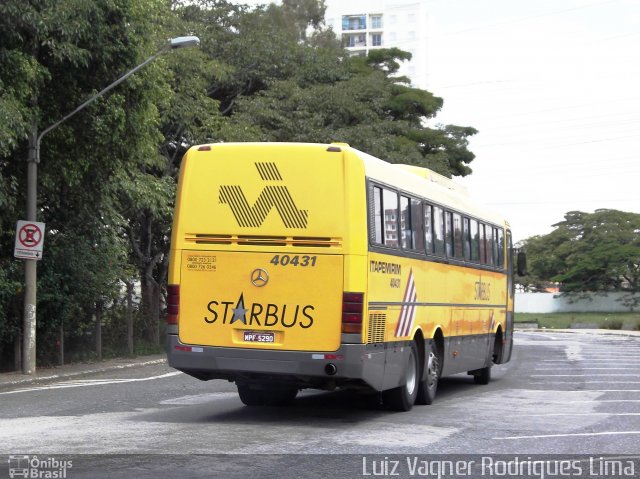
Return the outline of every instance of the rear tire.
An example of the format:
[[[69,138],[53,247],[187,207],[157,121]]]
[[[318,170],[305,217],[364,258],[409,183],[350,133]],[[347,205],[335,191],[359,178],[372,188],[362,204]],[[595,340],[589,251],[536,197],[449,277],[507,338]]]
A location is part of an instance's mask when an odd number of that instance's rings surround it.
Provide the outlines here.
[[[491,378],[491,365],[486,367],[478,370],[473,376],[475,383],[479,385],[486,385],[490,382]]]
[[[240,399],[246,406],[260,406],[266,404],[261,390],[257,389],[252,389],[246,384],[237,384],[237,388]]]
[[[262,391],[263,400],[265,405],[270,406],[285,406],[291,403],[295,398],[298,392],[298,389],[294,387],[285,387],[283,388],[277,388],[269,389]]]
[[[383,403],[390,409],[398,411],[409,411],[415,403],[418,392],[418,386],[421,370],[419,362],[419,356],[416,343],[412,341],[410,347],[409,360],[405,372],[404,383],[402,386],[382,392]]]
[[[426,376],[424,380],[420,381],[417,398],[417,404],[429,405],[433,403],[436,395],[441,368],[441,357],[434,339],[432,340],[425,367],[426,367]]]

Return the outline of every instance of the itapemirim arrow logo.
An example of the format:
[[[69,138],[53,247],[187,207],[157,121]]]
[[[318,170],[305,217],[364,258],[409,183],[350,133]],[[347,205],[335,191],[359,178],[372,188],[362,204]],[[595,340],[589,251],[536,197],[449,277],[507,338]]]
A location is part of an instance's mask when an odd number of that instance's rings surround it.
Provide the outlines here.
[[[266,185],[254,204],[250,205],[241,187],[237,185],[221,185],[219,192],[219,203],[228,204],[239,226],[244,227],[260,227],[272,209],[275,207],[286,228],[306,229],[308,218],[308,210],[298,209],[286,185]],[[262,181],[282,182],[283,178],[275,163],[269,162],[254,163]]]

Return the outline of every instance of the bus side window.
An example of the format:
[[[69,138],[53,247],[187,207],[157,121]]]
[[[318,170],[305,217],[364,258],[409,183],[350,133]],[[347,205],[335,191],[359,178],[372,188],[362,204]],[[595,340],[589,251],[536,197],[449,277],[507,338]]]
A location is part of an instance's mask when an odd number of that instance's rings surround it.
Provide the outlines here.
[[[485,226],[486,238],[485,244],[486,246],[486,264],[493,265],[494,258],[493,253],[493,228],[488,225]]]
[[[412,198],[410,207],[413,243],[413,249],[422,253],[424,252],[424,243],[425,239],[424,228],[424,215],[422,209],[422,201]]]
[[[434,252],[434,237],[433,214],[433,209],[432,205],[425,203],[424,206],[424,216],[425,238],[425,249],[427,254],[430,254]]]
[[[480,262],[484,264],[487,262],[486,257],[486,247],[485,226],[483,223],[479,223],[479,254],[480,254],[479,258]]]
[[[468,217],[463,217],[463,242],[464,258],[467,260],[471,259],[471,240],[470,225],[470,221]]]
[[[477,220],[472,219],[470,223],[470,239],[471,241],[470,258],[473,261],[480,261],[480,243],[479,228],[479,224]]]
[[[382,208],[382,189],[378,187],[373,187],[373,207],[374,227],[373,242],[377,244],[383,244],[383,231]]]
[[[433,220],[434,232],[435,254],[444,256],[445,252],[445,228],[444,211],[441,207],[434,206],[433,209],[434,216]]]
[[[384,244],[391,247],[399,247],[398,234],[398,196],[396,192],[391,190],[383,189],[383,202],[382,202],[384,214]]]
[[[400,196],[400,225],[401,243],[403,249],[413,249],[412,226],[410,208],[410,199],[404,196]]]
[[[462,259],[463,257],[463,235],[462,220],[461,215],[457,213],[453,213],[453,223],[454,245],[454,257]]]
[[[500,227],[497,231],[497,235],[498,239],[496,243],[497,243],[497,266],[504,268],[505,245],[504,230]]]
[[[453,245],[454,238],[453,233],[453,215],[451,212],[445,211],[445,243],[446,255],[449,257],[453,257],[454,246]]]

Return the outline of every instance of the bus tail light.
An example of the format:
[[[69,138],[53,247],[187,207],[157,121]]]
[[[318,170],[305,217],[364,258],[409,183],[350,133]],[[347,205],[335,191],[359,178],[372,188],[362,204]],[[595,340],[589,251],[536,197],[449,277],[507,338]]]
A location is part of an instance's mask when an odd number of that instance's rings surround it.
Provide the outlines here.
[[[180,285],[167,285],[167,304],[166,323],[169,325],[177,325],[178,323],[179,310],[180,294]]]
[[[364,293],[348,292],[344,292],[343,295],[342,318],[342,332],[350,334],[360,334],[362,331],[362,324],[364,301]]]

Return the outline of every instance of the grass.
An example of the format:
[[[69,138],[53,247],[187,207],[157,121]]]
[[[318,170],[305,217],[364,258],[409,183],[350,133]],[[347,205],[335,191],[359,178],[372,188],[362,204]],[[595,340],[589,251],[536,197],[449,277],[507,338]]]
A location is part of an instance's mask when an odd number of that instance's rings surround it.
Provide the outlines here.
[[[539,328],[558,329],[566,329],[576,324],[591,325],[601,329],[617,329],[640,330],[640,313],[637,312],[633,313],[549,313],[545,314],[539,313],[515,313],[515,323],[538,323]]]

